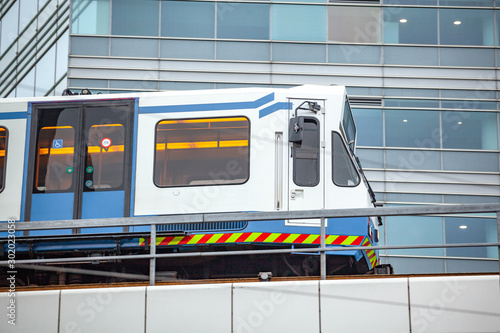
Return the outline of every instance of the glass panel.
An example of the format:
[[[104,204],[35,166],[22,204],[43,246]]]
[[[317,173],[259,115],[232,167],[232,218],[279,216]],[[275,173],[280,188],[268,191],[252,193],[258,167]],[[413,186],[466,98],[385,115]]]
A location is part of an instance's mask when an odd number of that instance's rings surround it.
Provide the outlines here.
[[[335,185],[340,186],[348,186],[353,187],[358,185],[360,181],[360,178],[353,163],[349,153],[344,144],[340,135],[336,132],[332,132],[332,138],[333,142],[332,145],[333,149],[332,160],[332,167],[333,173],[332,178]]]
[[[382,88],[366,87],[346,87],[347,93],[348,95],[369,96],[382,96]]]
[[[372,146],[383,147],[383,121],[382,110],[378,109],[352,109],[356,125],[358,129],[357,134],[357,146]]]
[[[442,108],[463,109],[475,109],[492,110],[496,110],[497,106],[497,103],[492,101],[490,102],[486,101],[468,100],[444,100],[440,103],[442,104]]]
[[[269,27],[270,5],[266,4],[223,3],[217,3],[217,38],[251,39],[260,39],[269,40]]]
[[[215,42],[209,41],[202,41],[180,40],[161,40],[160,49],[161,58],[195,59],[214,59],[215,46]]]
[[[387,240],[387,245],[413,245],[436,244],[443,244],[444,240],[443,233],[443,226],[442,217],[403,216],[386,218]],[[444,251],[442,248],[433,248],[429,249],[410,249],[388,250],[388,254],[417,255],[444,256]]]
[[[383,14],[384,22],[384,42],[398,44],[437,44],[437,8],[416,8],[386,7]]]
[[[475,7],[473,6],[482,7],[493,7],[494,5],[494,1],[492,0],[439,0],[439,5],[442,6],[460,6]]]
[[[7,132],[6,128],[2,127],[0,127],[0,192],[3,191],[5,182],[6,161],[7,141]]]
[[[444,195],[444,202],[447,203],[461,204],[472,203],[476,203],[480,204],[487,203],[500,203],[500,196],[478,196],[456,195]]]
[[[440,152],[428,150],[386,150],[386,168],[391,169],[418,170],[441,170],[441,157]]]
[[[272,43],[272,60],[275,61],[303,62],[319,62],[323,63],[326,62],[326,45],[304,44],[296,44],[276,43]]]
[[[69,41],[69,33],[67,30],[59,39],[57,42],[56,66],[56,81],[60,79],[64,75],[68,72],[68,63]]]
[[[149,0],[142,1],[130,0],[121,0],[119,1],[113,1],[112,10],[112,26],[111,34],[116,35],[143,36],[158,36],[159,32],[159,1]]]
[[[380,43],[382,39],[381,36],[381,7],[354,7],[328,6],[328,41],[364,43]]]
[[[2,18],[1,22],[0,37],[0,54],[3,54],[9,47],[12,43],[18,36],[18,24],[19,4],[15,3],[9,10]]]
[[[440,65],[445,66],[463,66],[486,67],[495,67],[495,53],[493,49],[486,49],[464,48],[441,48],[440,51],[441,52],[440,59]]]
[[[51,48],[36,65],[35,95],[36,96],[43,96],[51,89],[55,82],[56,50],[56,46],[52,46]]]
[[[396,110],[395,110],[385,110],[386,147],[407,147],[430,148],[440,148],[439,112],[433,111]]]
[[[413,97],[439,97],[439,90],[429,89],[416,89],[394,88],[384,88],[384,95],[386,96],[390,96]]]
[[[384,46],[384,61],[386,64],[409,65],[438,65],[438,48],[426,47],[416,47],[388,46]]]
[[[450,217],[445,217],[445,230],[446,244],[469,243],[493,243],[497,242],[497,236],[496,219],[472,218]],[[464,257],[498,258],[498,247],[468,247],[466,248],[450,248],[446,249],[447,256]]]
[[[343,117],[343,125],[344,131],[346,135],[347,142],[351,151],[354,153],[355,147],[356,141],[355,143],[356,137],[356,128],[351,110],[348,100],[346,98]]]
[[[188,82],[160,82],[160,90],[193,90],[210,89],[214,89],[214,83],[210,83]]]
[[[393,266],[395,274],[417,274],[430,273],[434,274],[445,273],[445,259],[423,258],[416,258],[408,257],[410,258],[387,257],[387,263],[389,263]]]
[[[444,98],[460,98],[481,99],[496,99],[496,92],[494,91],[481,90],[477,89],[478,90],[441,90],[441,97]]]
[[[37,5],[36,1],[28,0],[22,0],[20,2],[19,27],[19,31],[23,31],[25,28],[34,17],[37,13]]]
[[[498,274],[499,270],[499,266],[497,261],[487,260],[469,260],[471,259],[458,260],[446,259],[446,273],[468,273],[475,272],[480,273],[491,272],[495,272]]]
[[[35,68],[34,68],[27,74],[17,86],[16,89],[16,97],[34,97],[35,77]]]
[[[109,56],[109,38],[91,37],[76,37],[72,36],[71,39],[71,55],[86,55],[105,56]]]
[[[443,152],[443,170],[462,171],[474,171],[495,172],[499,172],[499,159],[497,153],[464,152]]]
[[[443,143],[443,148],[468,149],[481,149],[494,150],[498,149],[498,138],[497,117],[496,113],[484,112],[462,112],[446,111],[442,113]]]
[[[316,119],[312,118],[305,118],[303,131],[304,131],[303,141],[299,143],[293,143],[292,153],[293,159],[293,180],[296,185],[312,187],[317,185],[319,182],[319,168],[320,164],[319,157],[319,125]]]
[[[342,44],[340,45],[328,45],[328,62],[333,63],[342,63],[365,64],[381,64],[381,46],[372,46],[359,44],[357,45],[348,45]]]
[[[91,126],[88,132],[86,163],[85,174],[85,190],[115,189],[121,187],[123,180],[123,172],[124,150],[125,144],[124,140],[125,132],[122,124],[102,124]]]
[[[128,113],[130,110],[130,106],[116,106],[98,106],[85,108],[84,127],[84,139],[86,146],[84,177],[84,191],[95,191],[115,189],[123,189],[124,177],[124,161],[128,143],[126,139]]]
[[[383,167],[383,152],[382,150],[370,149],[363,149],[359,148],[356,150],[356,154],[360,161],[363,168],[373,168],[382,169]]]
[[[438,0],[383,0],[383,4],[402,5],[437,5]]]
[[[326,6],[297,5],[273,5],[272,10],[272,40],[305,41],[326,41]]]
[[[441,195],[428,194],[414,194],[392,193],[387,193],[386,195],[387,201],[397,202],[414,203],[442,203]]]
[[[439,100],[435,100],[413,99],[395,99],[385,98],[384,101],[384,105],[387,107],[405,107],[426,108],[439,108]]]
[[[264,61],[270,61],[270,43],[246,42],[226,42],[218,41],[216,51],[217,49],[217,59],[226,60],[241,60]]]
[[[205,38],[213,38],[215,31],[215,4],[208,2],[184,1],[161,1],[161,36],[176,37]]]
[[[66,108],[62,109],[45,109],[39,113],[37,142],[36,147],[36,162],[34,175],[35,176],[33,193],[48,192],[70,191],[73,183],[74,161],[74,152],[75,132],[78,110],[78,108]]]
[[[73,0],[72,5],[72,22],[71,31],[75,34],[93,34],[108,35],[110,32],[110,0]]]
[[[158,40],[152,39],[123,38],[111,38],[111,56],[139,57],[158,57]]]
[[[155,158],[154,181],[156,185],[161,187],[234,184],[243,184],[249,179],[249,142],[250,136],[248,119],[244,117],[234,117],[232,118],[212,118],[177,120],[164,120],[159,122],[156,128],[156,153]]]
[[[493,11],[488,10],[454,9],[440,9],[439,13],[440,31],[440,44],[447,45],[494,45]]]

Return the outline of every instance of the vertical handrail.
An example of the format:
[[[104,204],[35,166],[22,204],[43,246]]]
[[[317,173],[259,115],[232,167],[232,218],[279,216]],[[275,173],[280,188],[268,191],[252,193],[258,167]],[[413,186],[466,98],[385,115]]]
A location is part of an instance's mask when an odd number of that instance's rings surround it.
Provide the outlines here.
[[[326,280],[326,250],[324,250],[320,252],[320,270],[321,280]],[[326,238],[325,221],[325,217],[321,217],[321,224],[320,241],[321,245],[320,245],[322,249],[325,249],[326,245]]]
[[[150,253],[152,257],[151,256],[150,263],[150,285],[153,286],[155,285],[156,265],[156,226],[155,224],[151,224],[150,241]]]

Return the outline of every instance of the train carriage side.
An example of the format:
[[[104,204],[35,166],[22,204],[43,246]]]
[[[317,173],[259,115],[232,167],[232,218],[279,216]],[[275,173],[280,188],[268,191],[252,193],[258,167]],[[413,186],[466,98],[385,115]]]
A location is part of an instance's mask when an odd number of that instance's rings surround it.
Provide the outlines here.
[[[344,87],[301,86],[289,89],[246,89],[105,96],[88,96],[5,100],[0,105],[0,222],[163,215],[192,213],[297,210],[332,208],[356,208],[373,206],[366,181],[354,157],[355,132]],[[221,250],[244,248],[301,248],[319,244],[319,220],[253,221],[235,221],[226,223],[161,225],[157,227],[159,252]],[[30,256],[49,256],[53,253],[81,251],[88,254],[147,251],[147,227],[59,230],[18,233],[18,251]],[[367,250],[329,253],[331,273],[364,273],[377,264],[377,254],[368,247],[377,243],[377,226],[371,218],[327,220],[327,246],[366,246]],[[239,257],[212,258],[206,262],[188,259],[164,261],[158,269],[185,271],[187,277],[195,277],[200,267],[214,267],[213,276],[237,274],[236,261],[249,268],[244,274],[253,274],[257,271],[297,272],[304,262],[315,263],[318,254],[305,254],[283,256]]]

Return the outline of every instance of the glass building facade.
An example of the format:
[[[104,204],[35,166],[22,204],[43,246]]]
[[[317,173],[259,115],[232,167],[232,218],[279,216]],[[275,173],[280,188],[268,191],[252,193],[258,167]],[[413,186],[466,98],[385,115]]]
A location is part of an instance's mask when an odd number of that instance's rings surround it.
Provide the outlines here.
[[[255,86],[270,87],[289,87],[304,84],[347,85],[358,130],[357,152],[379,201],[387,206],[471,203],[500,203],[500,152],[498,95],[500,48],[500,1],[490,0],[310,0],[174,1],[152,0],[39,0],[38,9],[47,4],[56,5],[55,14],[71,5],[69,28],[69,55],[62,59],[66,31],[45,53],[55,67],[39,68],[54,73],[46,93],[60,94],[67,78],[68,87],[75,90],[86,88],[104,93],[169,90],[205,89]],[[464,242],[493,242],[497,241],[495,216],[488,213],[462,216],[402,217],[387,218],[382,229],[382,243],[389,245],[412,244],[450,244]],[[392,263],[397,273],[498,271],[498,250],[494,248],[450,248],[439,249],[382,251],[382,263]],[[29,73],[20,65],[18,81],[30,81],[13,89],[4,89],[4,73],[1,87],[11,96],[22,96],[24,87],[37,87],[42,77],[34,66]],[[23,50],[21,40],[14,41],[11,33],[2,29],[0,69],[5,72],[4,62],[10,43]],[[25,1],[17,0],[7,12],[2,4],[2,28],[22,12]],[[20,20],[16,34],[26,31]]]

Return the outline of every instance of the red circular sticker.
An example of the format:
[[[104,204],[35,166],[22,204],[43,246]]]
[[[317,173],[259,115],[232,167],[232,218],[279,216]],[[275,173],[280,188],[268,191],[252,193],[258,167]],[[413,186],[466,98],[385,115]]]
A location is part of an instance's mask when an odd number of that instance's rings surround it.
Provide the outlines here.
[[[106,137],[101,140],[101,145],[103,148],[107,148],[111,146],[112,142],[111,139]]]

